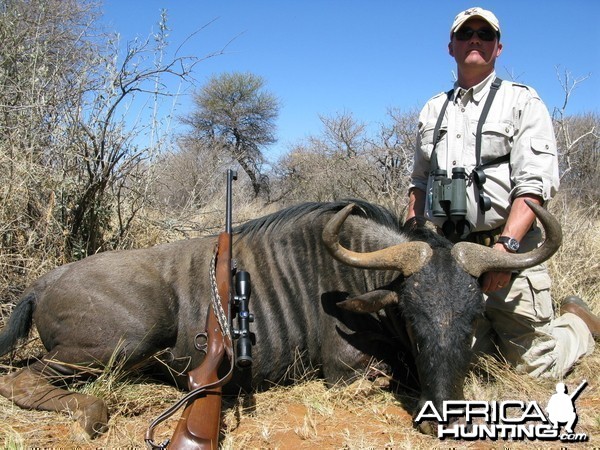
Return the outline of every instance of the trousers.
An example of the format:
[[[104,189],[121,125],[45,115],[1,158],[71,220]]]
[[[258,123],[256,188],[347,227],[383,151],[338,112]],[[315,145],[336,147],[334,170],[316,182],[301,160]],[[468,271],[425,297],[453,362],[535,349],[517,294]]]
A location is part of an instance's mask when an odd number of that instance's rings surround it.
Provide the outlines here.
[[[512,281],[501,290],[484,294],[485,306],[485,314],[477,323],[472,347],[476,353],[493,353],[497,348],[503,358],[519,371],[527,373],[535,377],[543,377],[562,379],[580,358],[593,352],[595,344],[594,339],[586,324],[576,315],[568,313],[555,317],[551,292],[551,280],[546,266],[542,264],[513,275]],[[527,247],[533,247],[540,238],[537,229],[529,233],[521,245]]]

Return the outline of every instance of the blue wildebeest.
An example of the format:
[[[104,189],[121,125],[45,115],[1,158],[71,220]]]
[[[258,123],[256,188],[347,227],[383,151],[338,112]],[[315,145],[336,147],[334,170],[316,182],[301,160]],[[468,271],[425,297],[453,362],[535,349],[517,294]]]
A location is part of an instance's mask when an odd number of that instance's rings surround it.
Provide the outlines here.
[[[548,236],[542,247],[525,254],[510,255],[471,243],[452,244],[427,228],[402,229],[394,216],[383,208],[360,201],[355,208],[347,202],[302,204],[244,224],[234,232],[233,254],[238,266],[252,273],[252,308],[257,320],[253,326],[257,342],[251,374],[238,372],[229,384],[237,392],[247,376],[253,389],[281,381],[299,354],[306,366],[319,367],[321,375],[330,383],[354,378],[376,360],[380,369],[397,376],[411,369],[420,386],[420,405],[431,399],[437,407],[446,399],[463,399],[463,383],[471,358],[470,344],[475,320],[483,312],[483,299],[476,277],[487,271],[520,269],[533,266],[550,257],[561,243],[561,230],[556,220],[540,207],[534,209]],[[43,358],[0,379],[0,393],[22,407],[71,412],[91,436],[107,429],[107,406],[101,399],[69,390],[48,380],[108,363],[111,358],[119,358],[127,368],[152,367],[165,371],[185,389],[185,371],[200,364],[200,353],[194,349],[194,336],[202,330],[210,299],[209,266],[216,237],[205,237],[162,245],[147,249],[107,252],[56,268],[26,289],[0,336],[0,355],[6,354],[28,333],[34,321],[47,352]]]

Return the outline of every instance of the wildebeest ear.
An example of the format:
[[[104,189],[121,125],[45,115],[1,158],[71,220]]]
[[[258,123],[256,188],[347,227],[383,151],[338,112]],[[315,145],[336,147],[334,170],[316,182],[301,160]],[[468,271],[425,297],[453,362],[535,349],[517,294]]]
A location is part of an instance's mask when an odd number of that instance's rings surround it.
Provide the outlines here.
[[[353,298],[348,299],[338,303],[339,308],[358,313],[370,313],[378,311],[389,305],[397,304],[399,301],[396,291],[380,289],[378,290],[371,291]]]

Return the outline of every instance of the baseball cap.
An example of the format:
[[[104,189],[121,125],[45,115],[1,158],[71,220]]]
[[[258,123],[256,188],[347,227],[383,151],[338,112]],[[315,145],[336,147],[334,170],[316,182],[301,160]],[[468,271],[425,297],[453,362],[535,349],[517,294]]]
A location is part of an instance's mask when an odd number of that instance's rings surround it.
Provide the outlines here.
[[[455,18],[450,31],[451,34],[458,30],[467,20],[474,18],[480,18],[484,20],[490,24],[493,29],[497,31],[499,36],[501,31],[499,21],[495,15],[492,12],[479,7],[474,7],[466,10],[458,14]]]

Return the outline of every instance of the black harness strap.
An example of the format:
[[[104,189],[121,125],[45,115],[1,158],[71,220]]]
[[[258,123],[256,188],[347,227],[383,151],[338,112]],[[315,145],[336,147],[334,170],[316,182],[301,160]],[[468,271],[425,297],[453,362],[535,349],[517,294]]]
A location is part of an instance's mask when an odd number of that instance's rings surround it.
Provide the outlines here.
[[[478,124],[476,132],[476,154],[477,168],[483,167],[503,162],[509,159],[509,155],[505,155],[495,159],[485,164],[481,164],[481,140],[482,129],[485,122],[493,101],[500,87],[502,80],[497,76],[492,83],[489,94],[484,105]],[[433,148],[430,160],[437,166],[436,151],[438,142],[441,137],[439,135],[442,122],[449,102],[455,90],[452,89],[446,93],[446,98],[439,115],[434,129],[433,140]],[[438,167],[434,167],[432,172]]]
[[[476,166],[473,171],[472,174],[479,170],[482,171],[483,168],[510,161],[510,154],[504,155],[487,162],[485,164],[481,162],[482,130],[494,99],[502,83],[502,79],[496,77],[493,81],[490,87],[490,91],[482,110],[478,123],[476,131],[476,141],[475,146]],[[440,130],[447,107],[454,92],[453,89],[446,93],[446,99],[442,107],[434,129],[433,140],[433,147],[430,159],[431,163],[431,170],[430,174],[432,175],[438,167],[436,150],[438,142],[441,138],[440,134]],[[482,197],[483,195],[483,183],[478,185]],[[486,211],[479,211],[483,213]]]
[[[483,126],[485,122],[493,101],[500,87],[502,80],[497,76],[492,83],[490,90],[479,119],[477,128],[476,133],[476,159],[478,168],[482,166],[481,161],[481,152],[482,130]],[[486,165],[492,165],[487,163]]]
[[[451,98],[453,94],[454,90],[452,89],[446,93],[446,99],[443,105],[439,115],[434,129],[433,140],[433,147],[430,159],[432,165],[431,168],[432,168],[431,173],[433,173],[437,168],[436,148],[439,140],[442,138],[439,135],[441,126],[447,107]]]
[[[478,169],[488,167],[494,165],[499,164],[510,161],[510,153],[503,155],[485,163],[480,164],[475,168]]]

